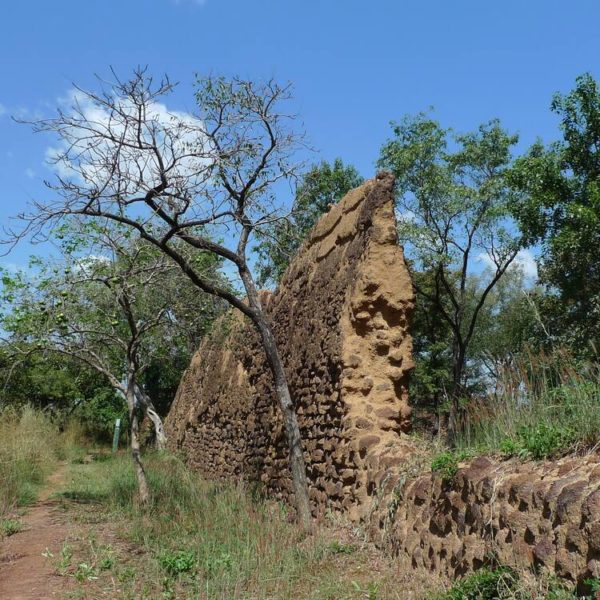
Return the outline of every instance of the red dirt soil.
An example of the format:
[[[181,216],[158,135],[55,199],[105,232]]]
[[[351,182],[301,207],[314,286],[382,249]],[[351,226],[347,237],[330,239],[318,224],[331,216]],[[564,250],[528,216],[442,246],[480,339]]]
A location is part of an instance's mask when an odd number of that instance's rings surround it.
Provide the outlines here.
[[[0,599],[5,600],[43,600],[64,597],[68,582],[56,572],[50,553],[55,556],[59,554],[63,544],[72,532],[57,502],[50,498],[64,482],[67,465],[63,463],[49,479],[47,485],[42,491],[37,502],[22,519],[24,530],[7,538],[0,542]]]

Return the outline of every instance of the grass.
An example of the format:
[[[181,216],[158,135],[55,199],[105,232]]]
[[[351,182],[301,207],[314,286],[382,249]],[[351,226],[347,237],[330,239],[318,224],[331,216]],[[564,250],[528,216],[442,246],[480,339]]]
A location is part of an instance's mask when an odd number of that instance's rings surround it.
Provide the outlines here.
[[[68,426],[63,434],[59,434],[57,427],[46,415],[29,407],[18,410],[6,409],[0,413],[0,519],[18,507],[32,503],[45,479],[55,468],[58,461],[70,458],[85,451],[81,447],[81,430],[74,422]]]
[[[66,508],[78,512],[78,520],[95,531],[105,530],[108,523],[118,534],[119,542],[112,545],[110,554],[98,551],[99,543],[89,544],[70,556],[66,573],[77,579],[78,572],[85,594],[93,585],[96,593],[118,598],[270,599],[302,598],[320,600],[405,598],[405,592],[420,579],[413,574],[400,573],[398,566],[355,538],[326,527],[309,537],[294,525],[283,505],[255,497],[242,486],[210,484],[191,472],[174,456],[167,454],[147,456],[148,474],[153,493],[150,509],[141,512],[136,501],[136,484],[129,457],[122,455],[100,462],[72,465],[69,487],[62,494]]]
[[[431,462],[431,468],[432,472],[438,474],[444,482],[450,482],[454,477],[458,471],[459,467],[459,463],[473,456],[472,452],[464,449],[459,451],[446,451],[434,456]]]
[[[454,583],[451,588],[444,592],[430,596],[434,600],[573,600],[577,598],[585,600],[593,600],[595,592],[600,588],[598,579],[590,579],[585,581],[586,590],[579,592],[574,591],[572,584],[546,574],[535,574],[529,571],[520,572],[507,567],[499,567],[495,569],[483,568]]]
[[[600,439],[600,363],[578,362],[565,352],[557,352],[552,355],[527,355],[500,373],[496,386],[496,392],[484,398],[472,400],[465,408],[466,416],[456,444],[459,449],[474,449],[481,452],[498,451],[505,455],[537,459],[552,457],[573,451],[595,447]]]

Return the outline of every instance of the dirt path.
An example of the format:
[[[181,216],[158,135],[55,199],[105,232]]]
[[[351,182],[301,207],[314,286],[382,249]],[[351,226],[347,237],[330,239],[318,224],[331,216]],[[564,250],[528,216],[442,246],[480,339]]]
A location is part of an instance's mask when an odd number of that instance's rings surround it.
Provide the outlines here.
[[[5,600],[42,600],[63,597],[67,584],[64,578],[57,575],[52,559],[44,556],[48,551],[56,556],[60,553],[61,547],[72,531],[65,519],[65,514],[59,509],[57,501],[50,498],[65,483],[67,464],[61,464],[57,470],[49,479],[47,485],[42,491],[37,502],[22,519],[24,529],[0,542],[0,599]]]

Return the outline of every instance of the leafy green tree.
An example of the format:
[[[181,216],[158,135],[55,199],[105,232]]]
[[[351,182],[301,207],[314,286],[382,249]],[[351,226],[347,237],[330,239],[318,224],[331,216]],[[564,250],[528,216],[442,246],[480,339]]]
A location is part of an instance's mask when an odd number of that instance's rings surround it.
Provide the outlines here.
[[[410,269],[416,286],[428,293],[418,295],[411,328],[415,368],[411,378],[411,396],[417,420],[421,412],[428,418],[431,411],[439,418],[442,406],[452,385],[452,331],[436,303],[430,301],[429,297],[435,293],[435,273],[431,271],[417,271]],[[440,298],[447,303],[446,311],[452,310],[448,298]],[[440,424],[438,420],[433,427],[439,431]]]
[[[552,324],[552,334],[556,341],[568,343],[575,351],[597,352],[600,339],[600,88],[590,73],[577,77],[575,88],[567,95],[555,94],[550,109],[559,116],[563,139],[547,146],[538,141],[515,165],[514,182],[526,195],[527,201],[515,205],[514,211],[528,244],[542,244],[540,276],[550,292],[555,293],[560,302],[548,303],[548,317]]]
[[[142,504],[148,502],[149,490],[140,454],[139,426],[142,416],[147,416],[155,426],[157,446],[163,447],[166,440],[161,419],[143,385],[144,374],[152,361],[168,364],[182,339],[178,331],[191,325],[190,315],[206,314],[205,309],[213,310],[215,302],[211,296],[197,294],[196,288],[174,263],[152,245],[132,237],[128,229],[109,224],[71,222],[54,233],[61,241],[63,253],[61,262],[37,261],[37,273],[33,278],[24,273],[5,278],[5,290],[12,299],[12,309],[4,319],[4,329],[11,333],[13,345],[16,349],[24,346],[49,354],[57,354],[80,361],[103,376],[113,389],[125,399],[129,413],[131,448],[137,475]],[[211,269],[215,278],[218,262],[212,254],[199,254],[196,258],[204,261],[205,277]],[[185,298],[193,302],[190,306],[185,304]]]
[[[291,214],[288,219],[277,221],[261,233],[260,244],[255,248],[258,258],[258,281],[260,285],[277,284],[301,244],[322,214],[326,212],[348,192],[362,184],[364,180],[353,166],[344,164],[340,158],[336,158],[332,165],[325,161],[314,165],[303,175],[297,188]]]
[[[393,137],[383,145],[378,165],[394,173],[401,216],[399,227],[400,240],[404,243],[413,271],[428,273],[428,286],[424,285],[415,277],[415,286],[418,296],[424,300],[426,306],[434,307],[452,332],[451,354],[452,372],[450,395],[451,405],[448,433],[450,438],[454,436],[461,398],[467,393],[467,371],[471,348],[481,313],[488,297],[515,259],[521,246],[520,236],[511,221],[509,207],[516,202],[516,194],[509,184],[508,174],[512,165],[511,150],[517,142],[517,136],[508,134],[496,120],[480,126],[476,132],[457,135],[423,113],[393,124]],[[477,288],[469,289],[469,278],[483,258],[492,265],[487,278],[479,278]]]
[[[32,345],[22,344],[17,354],[8,343],[0,343],[0,407],[12,406],[31,405],[41,410],[47,410],[55,412],[70,411],[76,403],[83,398],[91,397],[98,389],[104,387],[105,383],[93,371],[83,368],[80,362],[56,356],[42,356]]]
[[[512,265],[490,293],[481,312],[473,340],[471,352],[473,387],[483,392],[489,391],[490,385],[494,385],[503,371],[515,363],[519,355],[526,351],[538,349],[546,336],[543,323],[540,319],[540,304],[543,300],[543,292],[539,286],[528,283],[520,265]],[[473,285],[477,290],[479,276],[475,274]]]

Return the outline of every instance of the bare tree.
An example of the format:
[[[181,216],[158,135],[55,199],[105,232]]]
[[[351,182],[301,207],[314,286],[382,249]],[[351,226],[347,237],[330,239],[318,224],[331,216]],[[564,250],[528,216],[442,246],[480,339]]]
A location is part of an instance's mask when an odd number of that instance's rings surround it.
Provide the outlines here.
[[[267,315],[263,309],[246,254],[251,236],[283,216],[275,204],[274,186],[293,177],[300,165],[294,160],[304,138],[293,130],[294,117],[284,112],[281,106],[291,98],[289,86],[281,86],[272,80],[263,83],[214,77],[197,80],[196,98],[200,114],[194,115],[168,111],[160,101],[174,88],[167,78],[155,83],[143,70],[136,71],[131,80],[103,84],[98,92],[76,88],[69,109],[59,110],[55,118],[34,122],[35,131],[54,133],[59,139],[52,158],[58,176],[48,186],[59,195],[59,200],[35,203],[32,212],[21,215],[28,225],[18,233],[9,232],[12,242],[29,233],[35,238],[43,236],[49,226],[66,215],[77,214],[96,219],[108,219],[128,227],[172,259],[199,289],[224,299],[248,317],[258,330],[273,378],[285,428],[298,518],[305,527],[310,527],[310,510],[306,472],[300,432],[282,361]],[[180,251],[181,242],[198,253],[214,253],[236,269],[247,296],[245,302],[229,289],[207,278],[196,268],[194,255]],[[224,242],[216,242],[216,235],[222,236]]]

